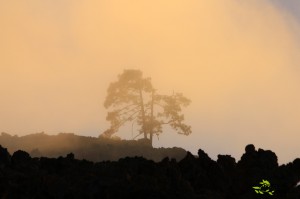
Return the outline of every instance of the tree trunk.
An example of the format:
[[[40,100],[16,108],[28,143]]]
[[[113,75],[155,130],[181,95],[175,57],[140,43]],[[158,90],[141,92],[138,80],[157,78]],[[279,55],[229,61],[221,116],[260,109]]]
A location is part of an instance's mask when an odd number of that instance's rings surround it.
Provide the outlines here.
[[[140,103],[142,115],[142,122],[143,120],[142,129],[144,134],[144,138],[147,139],[147,133],[145,129],[145,113],[143,100],[142,91],[143,90],[139,89],[140,101],[141,105]]]
[[[151,106],[151,113],[150,128],[150,143],[152,147],[153,133],[153,126],[154,128],[153,123],[153,113],[154,115],[153,111],[154,99],[154,90],[152,90]]]

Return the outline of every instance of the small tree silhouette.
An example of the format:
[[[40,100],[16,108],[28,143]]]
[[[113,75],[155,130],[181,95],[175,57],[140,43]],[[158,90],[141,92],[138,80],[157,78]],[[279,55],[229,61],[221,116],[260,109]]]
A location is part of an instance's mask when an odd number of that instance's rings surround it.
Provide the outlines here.
[[[168,124],[180,134],[189,135],[191,132],[191,127],[183,123],[185,115],[181,114],[181,106],[187,106],[190,104],[190,100],[186,98],[180,93],[174,93],[170,96],[157,94],[155,89],[153,87],[150,78],[143,78],[142,72],[139,70],[124,70],[122,74],[118,76],[118,81],[111,83],[107,91],[107,96],[104,103],[105,108],[113,108],[113,110],[108,112],[106,120],[110,121],[111,125],[103,134],[107,137],[109,137],[118,131],[121,126],[127,122],[131,121],[136,122],[140,126],[139,133],[135,138],[144,133],[144,138],[148,139],[147,135],[148,135],[152,146],[152,142],[153,134],[159,135],[162,131],[162,125]],[[157,106],[160,110],[160,112],[155,109]]]

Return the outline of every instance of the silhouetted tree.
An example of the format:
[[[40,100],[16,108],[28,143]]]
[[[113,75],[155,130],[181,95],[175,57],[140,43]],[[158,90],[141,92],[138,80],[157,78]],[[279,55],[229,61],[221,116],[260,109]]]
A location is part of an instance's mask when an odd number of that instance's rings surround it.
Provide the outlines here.
[[[191,132],[191,127],[183,123],[185,115],[181,114],[181,107],[189,105],[190,101],[180,93],[174,93],[170,96],[157,94],[151,83],[151,78],[143,78],[142,72],[139,70],[132,70],[124,70],[122,74],[118,76],[118,81],[111,83],[107,91],[107,96],[104,103],[105,108],[113,108],[113,110],[108,112],[106,120],[110,121],[111,125],[103,134],[103,135],[108,137],[117,132],[122,125],[127,122],[136,120],[137,124],[141,127],[138,135],[144,134],[144,138],[148,140],[147,135],[149,134],[150,143],[152,144],[152,138],[154,133],[158,136],[162,131],[162,125],[168,124],[180,134],[189,135]],[[154,110],[154,107],[159,107],[160,111]]]

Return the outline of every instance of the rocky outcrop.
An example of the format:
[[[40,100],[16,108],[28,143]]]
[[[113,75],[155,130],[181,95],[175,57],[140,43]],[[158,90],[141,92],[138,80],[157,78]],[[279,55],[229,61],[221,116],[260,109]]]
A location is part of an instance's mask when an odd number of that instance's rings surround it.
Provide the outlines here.
[[[76,155],[69,153],[65,157],[51,158],[47,157],[33,158],[26,152],[21,150],[16,151],[11,157],[5,148],[0,146],[0,161],[1,165],[0,172],[0,198],[88,198],[102,198],[106,199],[115,198],[149,198],[158,199],[162,198],[189,199],[251,199],[262,198],[285,199],[300,199],[300,186],[294,187],[300,179],[300,158],[286,165],[278,166],[275,152],[260,149],[256,151],[254,145],[248,145],[240,161],[236,162],[230,155],[218,155],[218,161],[212,160],[203,150],[199,149],[197,157],[188,152],[182,160],[178,161],[173,158],[166,157],[158,162],[139,156],[122,158],[117,161],[110,161],[94,162],[76,159]],[[252,187],[258,185],[262,179],[268,179],[274,192],[274,196],[263,195],[257,196]]]
[[[3,167],[9,165],[11,160],[11,156],[7,150],[7,148],[3,148],[0,144],[0,167]]]

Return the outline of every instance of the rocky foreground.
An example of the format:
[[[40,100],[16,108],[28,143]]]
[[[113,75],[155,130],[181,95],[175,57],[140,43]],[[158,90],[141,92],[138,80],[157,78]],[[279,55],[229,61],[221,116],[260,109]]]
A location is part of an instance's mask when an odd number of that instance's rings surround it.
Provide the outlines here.
[[[210,199],[244,199],[265,198],[300,199],[300,186],[295,186],[300,179],[300,159],[298,158],[286,165],[278,166],[276,154],[271,151],[262,149],[256,150],[253,145],[247,145],[240,161],[236,163],[234,158],[228,155],[219,155],[217,161],[213,161],[203,150],[199,149],[197,158],[188,152],[184,158],[178,162],[176,159],[165,158],[158,163],[141,157],[130,157],[122,158],[117,161],[104,161],[95,163],[87,160],[77,160],[71,152],[66,157],[50,158],[45,157],[37,158],[31,158],[27,152],[19,150],[10,155],[6,148],[0,147],[0,198],[78,198],[83,199],[96,198],[111,199],[125,198],[136,199],[149,198],[157,199],[161,198]],[[255,193],[252,187],[259,184],[263,178],[270,182],[274,195]]]

